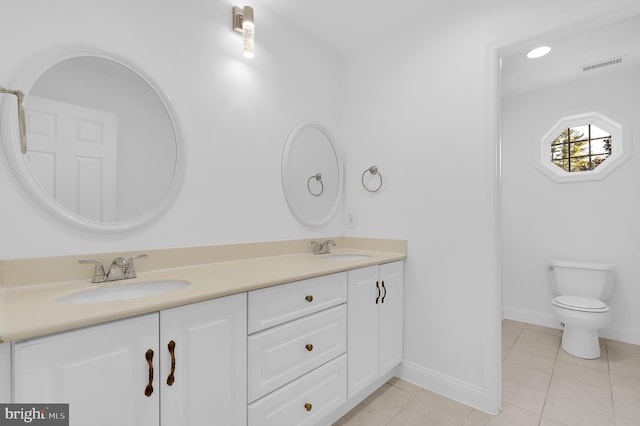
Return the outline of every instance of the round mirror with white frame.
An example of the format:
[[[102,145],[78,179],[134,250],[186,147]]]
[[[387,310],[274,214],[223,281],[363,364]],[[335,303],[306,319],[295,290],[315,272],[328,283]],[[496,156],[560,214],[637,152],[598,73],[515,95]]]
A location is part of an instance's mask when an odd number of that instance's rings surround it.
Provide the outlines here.
[[[302,224],[314,227],[321,226],[329,222],[335,214],[339,203],[342,189],[342,163],[336,147],[327,131],[317,124],[309,122],[303,122],[296,126],[291,132],[285,144],[282,161],[282,183],[285,196],[290,209],[294,215]]]
[[[14,99],[6,95],[2,105],[2,139],[9,163],[16,177],[26,192],[42,207],[59,218],[80,228],[101,231],[123,231],[142,226],[160,215],[174,200],[180,188],[185,168],[185,148],[180,120],[165,92],[145,71],[130,60],[118,54],[92,46],[69,46],[40,55],[29,62],[9,86],[25,93],[27,153],[21,154],[17,110]]]

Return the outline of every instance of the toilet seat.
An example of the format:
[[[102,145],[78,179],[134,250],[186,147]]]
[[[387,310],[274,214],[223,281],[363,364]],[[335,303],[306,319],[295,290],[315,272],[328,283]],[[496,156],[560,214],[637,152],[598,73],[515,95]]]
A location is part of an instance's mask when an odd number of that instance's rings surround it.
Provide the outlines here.
[[[553,299],[553,304],[558,307],[577,311],[588,312],[609,312],[609,307],[605,303],[598,299],[575,296],[571,296],[563,295],[564,296],[559,296]]]

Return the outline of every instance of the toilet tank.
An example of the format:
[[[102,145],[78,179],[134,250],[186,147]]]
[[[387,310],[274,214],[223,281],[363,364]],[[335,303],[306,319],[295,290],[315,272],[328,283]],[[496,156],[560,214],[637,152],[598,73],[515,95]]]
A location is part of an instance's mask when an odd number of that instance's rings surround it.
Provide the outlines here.
[[[573,261],[551,260],[548,265],[548,272],[549,284],[554,294],[559,295],[568,295],[595,298],[601,300],[606,300],[610,297],[613,290],[614,278],[614,265],[608,264],[584,262]]]

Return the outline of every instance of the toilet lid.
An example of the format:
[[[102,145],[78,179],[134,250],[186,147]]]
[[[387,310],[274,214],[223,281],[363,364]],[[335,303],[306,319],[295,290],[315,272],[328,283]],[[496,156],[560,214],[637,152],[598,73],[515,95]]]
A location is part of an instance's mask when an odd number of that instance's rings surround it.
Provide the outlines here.
[[[605,303],[598,299],[575,296],[567,296],[565,295],[556,297],[553,301],[554,305],[565,308],[575,310],[589,312],[605,312],[609,311],[609,307]]]

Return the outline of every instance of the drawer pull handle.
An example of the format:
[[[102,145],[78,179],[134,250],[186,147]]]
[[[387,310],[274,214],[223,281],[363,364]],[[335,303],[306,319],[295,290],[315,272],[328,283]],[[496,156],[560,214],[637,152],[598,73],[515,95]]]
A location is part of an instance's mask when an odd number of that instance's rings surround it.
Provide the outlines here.
[[[175,341],[171,340],[168,345],[168,349],[171,356],[171,368],[170,373],[167,379],[167,385],[170,386],[175,382],[175,375],[174,377],[176,363],[175,358],[175,348],[176,344]]]
[[[379,283],[380,282],[376,281],[377,295],[375,303],[378,304],[380,298],[381,292],[380,288]]]
[[[311,303],[313,300],[313,296],[311,295],[307,295],[305,298],[307,302]]]
[[[145,359],[147,360],[149,372],[149,381],[145,389],[145,394],[148,398],[152,395],[153,391],[153,385],[152,387],[154,373],[153,364],[153,358],[154,352],[152,349],[148,349],[145,355]]]
[[[312,408],[312,404],[308,403],[307,402],[304,406],[306,410],[306,411],[310,412],[311,411],[313,407]]]
[[[308,351],[311,352],[313,350],[313,346],[312,344],[308,344],[305,346]]]
[[[384,290],[384,295],[382,297],[381,303],[384,303],[387,293],[387,290],[383,279],[382,283],[382,287]]]

